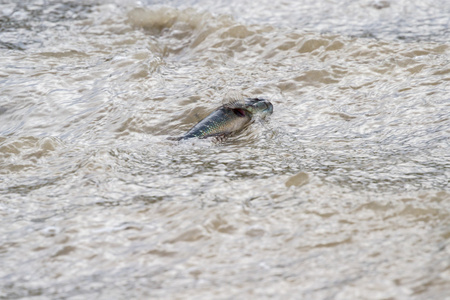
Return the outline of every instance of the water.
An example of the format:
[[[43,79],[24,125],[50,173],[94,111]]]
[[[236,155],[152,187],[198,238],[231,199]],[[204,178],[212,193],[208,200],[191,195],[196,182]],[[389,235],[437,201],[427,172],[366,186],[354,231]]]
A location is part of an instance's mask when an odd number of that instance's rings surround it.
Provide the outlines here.
[[[450,167],[450,87],[449,1],[115,1],[32,1],[0,2],[0,299],[121,299],[125,298],[202,299],[450,299]],[[208,141],[171,142],[165,138],[180,135],[217,107],[230,90],[252,97],[265,97],[274,104],[274,113],[268,122],[259,122],[221,144]]]

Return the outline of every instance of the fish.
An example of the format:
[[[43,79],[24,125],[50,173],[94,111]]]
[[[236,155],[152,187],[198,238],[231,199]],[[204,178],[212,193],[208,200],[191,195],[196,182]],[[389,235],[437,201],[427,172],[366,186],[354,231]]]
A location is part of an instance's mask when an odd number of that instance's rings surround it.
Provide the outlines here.
[[[211,137],[215,137],[221,140],[233,134],[242,130],[252,123],[257,115],[263,119],[273,113],[273,107],[272,103],[265,99],[261,98],[248,98],[243,101],[235,101],[224,104],[218,108],[194,126],[182,136],[178,137],[171,137],[168,139],[179,141],[194,138],[203,139]]]

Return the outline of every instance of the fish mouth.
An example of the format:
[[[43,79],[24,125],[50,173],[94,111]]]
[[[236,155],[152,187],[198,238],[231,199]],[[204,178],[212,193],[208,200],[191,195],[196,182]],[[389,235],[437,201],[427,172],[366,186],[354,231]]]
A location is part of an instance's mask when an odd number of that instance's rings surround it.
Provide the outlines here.
[[[263,115],[264,117],[272,114],[273,112],[273,107],[272,103],[262,98],[248,98],[246,102],[248,109],[251,113],[258,113]]]
[[[267,101],[265,103],[266,107],[267,108],[263,110],[263,113],[267,115],[271,115],[273,112],[273,107],[272,103],[271,103]]]

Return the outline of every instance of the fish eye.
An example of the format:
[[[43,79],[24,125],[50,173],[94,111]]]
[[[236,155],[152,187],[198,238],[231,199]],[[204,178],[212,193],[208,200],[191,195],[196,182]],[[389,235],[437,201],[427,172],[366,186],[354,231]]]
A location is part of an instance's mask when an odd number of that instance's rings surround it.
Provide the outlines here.
[[[240,108],[236,108],[238,109],[233,109],[233,112],[239,117],[245,117],[246,115],[244,110]]]

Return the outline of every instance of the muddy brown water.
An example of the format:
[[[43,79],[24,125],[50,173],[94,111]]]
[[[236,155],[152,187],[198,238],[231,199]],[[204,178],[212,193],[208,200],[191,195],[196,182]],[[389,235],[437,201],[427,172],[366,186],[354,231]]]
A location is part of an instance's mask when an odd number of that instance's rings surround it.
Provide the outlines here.
[[[31,1],[0,1],[0,299],[450,299],[450,95],[450,5],[448,1],[209,1]],[[246,96],[270,99],[275,111],[267,122],[256,122],[243,132],[220,144],[205,141],[171,142],[166,137],[181,135],[220,104],[231,89]]]

